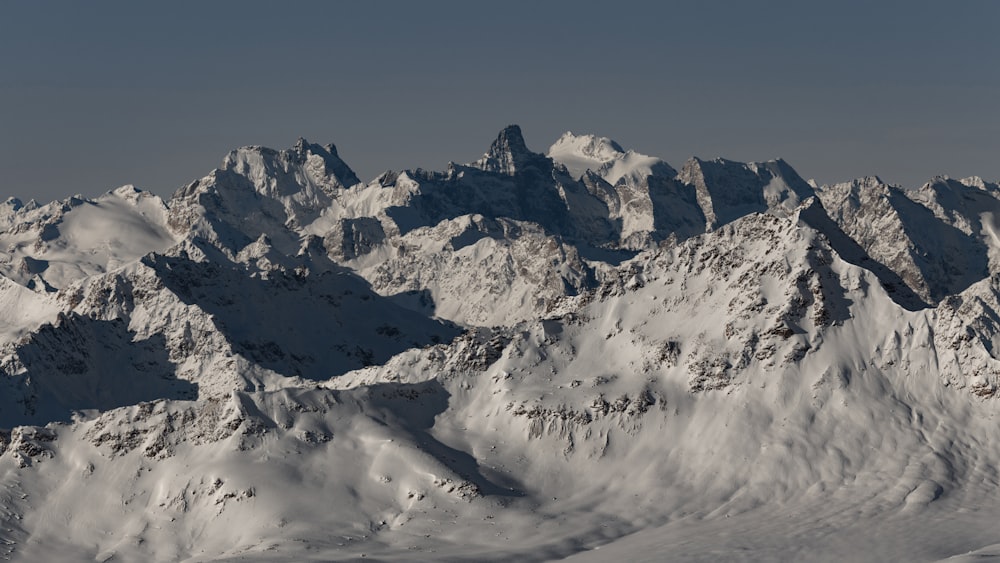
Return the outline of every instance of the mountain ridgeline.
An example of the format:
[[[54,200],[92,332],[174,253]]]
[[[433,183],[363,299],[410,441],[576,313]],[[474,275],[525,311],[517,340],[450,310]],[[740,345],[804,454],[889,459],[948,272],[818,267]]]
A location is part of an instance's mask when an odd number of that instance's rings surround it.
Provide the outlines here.
[[[0,206],[0,514],[4,554],[21,561],[58,560],[80,552],[99,560],[338,560],[367,555],[395,559],[542,560],[570,556],[650,527],[660,530],[655,550],[694,560],[719,538],[682,532],[691,523],[748,515],[733,537],[785,559],[806,539],[850,559],[848,544],[810,535],[809,522],[867,542],[878,534],[901,538],[892,556],[946,556],[988,544],[987,516],[1000,514],[1000,503],[972,502],[999,484],[1000,444],[991,438],[1000,382],[1000,186],[980,179],[935,178],[916,191],[868,177],[820,188],[780,160],[752,163],[692,158],[678,169],[600,136],[564,134],[543,154],[529,150],[518,126],[504,128],[480,160],[441,171],[390,171],[363,183],[333,146],[299,140],[291,149],[239,148],[210,174],[179,189],[168,201],[128,185],[93,199],[76,197],[43,205],[9,199]],[[890,514],[928,532],[920,542],[879,524]],[[770,533],[752,518],[799,525]]]

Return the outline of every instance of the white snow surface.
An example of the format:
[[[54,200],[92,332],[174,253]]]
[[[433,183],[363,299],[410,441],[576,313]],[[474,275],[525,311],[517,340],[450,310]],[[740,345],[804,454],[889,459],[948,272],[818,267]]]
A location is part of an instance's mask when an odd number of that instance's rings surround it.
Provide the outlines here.
[[[565,134],[545,156],[529,152],[516,126],[510,126],[478,163],[438,173],[405,170],[361,184],[331,146],[300,142],[286,151],[247,146],[166,202],[128,186],[92,200],[0,205],[0,558],[17,561],[788,561],[997,561],[1000,386],[1000,270],[996,226],[1000,189],[985,180],[937,178],[910,194],[871,178],[817,189],[781,161],[751,164],[691,159],[679,175],[659,160],[626,151],[608,138]]]
[[[588,169],[596,171],[606,164],[620,159],[625,156],[625,151],[619,144],[607,137],[599,137],[595,135],[576,135],[568,131],[561,136],[549,149],[547,155],[554,160],[565,166],[573,176],[578,178],[584,174]]]
[[[625,150],[616,142],[607,137],[600,137],[592,134],[576,135],[571,132],[565,132],[549,149],[546,155],[556,162],[564,165],[573,177],[580,178],[588,170],[596,172],[609,183],[615,185],[625,177],[636,183],[648,176],[654,174],[658,168],[669,168],[662,159],[637,153],[632,150]]]
[[[161,198],[127,185],[92,200],[77,197],[40,207],[31,205],[3,214],[3,232],[0,236],[0,274],[40,291],[65,287],[68,283],[84,277],[109,271],[132,261],[147,253],[164,251],[180,239],[167,227],[167,209]]]

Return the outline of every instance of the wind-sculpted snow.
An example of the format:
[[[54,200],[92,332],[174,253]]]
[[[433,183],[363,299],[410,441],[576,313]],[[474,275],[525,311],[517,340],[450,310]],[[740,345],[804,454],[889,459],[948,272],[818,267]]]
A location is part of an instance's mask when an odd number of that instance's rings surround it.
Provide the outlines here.
[[[504,128],[481,159],[440,172],[407,169],[361,183],[333,146],[300,141],[288,151],[246,146],[231,153],[219,168],[164,201],[131,187],[45,205],[7,200],[0,213],[0,555],[18,561],[329,561],[333,560],[502,561],[905,560],[969,559],[995,551],[1000,455],[995,425],[1000,377],[1000,246],[996,226],[1000,187],[982,180],[937,178],[912,193],[871,178],[815,189],[781,159],[760,163],[692,159],[678,172],[666,163],[596,135],[563,135],[545,155],[530,151],[517,125]]]

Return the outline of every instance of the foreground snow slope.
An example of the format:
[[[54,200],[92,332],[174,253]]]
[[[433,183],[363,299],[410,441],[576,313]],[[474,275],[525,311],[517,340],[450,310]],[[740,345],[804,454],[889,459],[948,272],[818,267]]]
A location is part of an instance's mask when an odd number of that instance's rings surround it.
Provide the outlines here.
[[[868,181],[815,189],[786,164],[690,160],[680,172],[601,137],[564,135],[546,156],[529,151],[517,127],[507,127],[479,161],[441,173],[403,171],[360,183],[334,149],[301,141],[285,152],[250,146],[231,153],[221,168],[162,202],[133,189],[41,207],[8,202],[2,214],[10,256],[36,271],[4,270],[0,340],[0,553],[13,560],[185,561],[482,560],[917,560],[988,556],[994,548],[1000,442],[995,439],[1000,368],[1000,273],[994,268],[992,183],[938,179],[914,194]],[[878,239],[865,218],[878,217],[889,239]]]

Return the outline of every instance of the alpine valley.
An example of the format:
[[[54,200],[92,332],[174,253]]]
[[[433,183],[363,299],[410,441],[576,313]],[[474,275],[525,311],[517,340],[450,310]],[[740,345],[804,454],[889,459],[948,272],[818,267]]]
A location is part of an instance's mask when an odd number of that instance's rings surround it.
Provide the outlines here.
[[[407,169],[362,182],[331,146],[300,141],[285,151],[252,146],[230,152],[218,169],[178,190],[168,201],[128,185],[93,199],[74,197],[44,205],[8,199],[0,209],[0,553],[16,561],[544,561],[981,561],[1000,558],[1000,186],[980,179],[937,178],[911,191],[869,177],[823,187],[804,180],[783,160],[760,163],[691,159],[679,169],[595,135],[564,134],[544,155],[528,149],[518,126],[509,126],[478,161],[437,172]]]

